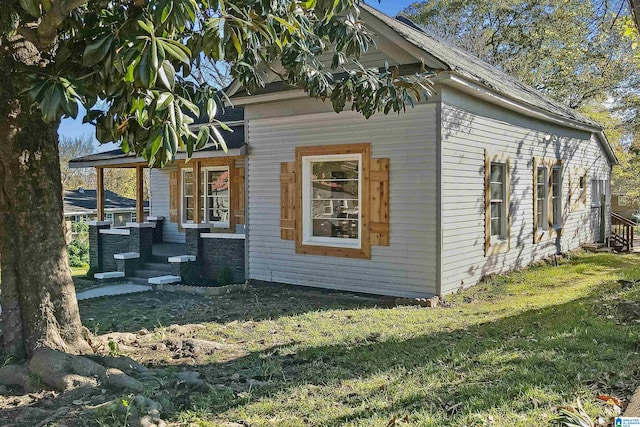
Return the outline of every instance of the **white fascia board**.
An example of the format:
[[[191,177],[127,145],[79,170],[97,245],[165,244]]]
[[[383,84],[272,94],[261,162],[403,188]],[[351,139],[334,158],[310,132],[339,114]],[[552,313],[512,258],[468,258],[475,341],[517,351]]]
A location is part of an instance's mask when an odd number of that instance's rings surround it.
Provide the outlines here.
[[[597,135],[600,142],[607,153],[612,163],[617,163],[617,158],[614,153],[601,128],[559,116],[511,97],[496,92],[490,88],[475,82],[473,82],[455,72],[441,72],[432,80],[437,83],[453,87],[461,91],[512,111],[531,117],[548,122],[556,124],[569,128],[590,132]]]
[[[112,159],[90,162],[81,162],[69,163],[70,169],[97,167],[107,167],[111,166],[116,167],[120,165],[137,164],[144,164],[146,168],[148,164],[145,159],[139,158],[124,158]],[[195,151],[191,158],[194,159],[210,158],[238,156],[242,155],[241,148],[231,149],[226,152],[222,151]],[[177,153],[174,160],[185,160],[187,156],[186,153]]]
[[[308,94],[302,90],[298,89],[289,89],[284,91],[265,94],[252,95],[236,98],[234,100],[234,106],[242,106],[276,101],[309,98]]]
[[[147,161],[140,157],[132,157],[117,158],[113,159],[106,159],[97,161],[75,162],[69,162],[69,168],[72,169],[84,168],[99,167],[112,166],[117,167],[124,164],[147,164]]]

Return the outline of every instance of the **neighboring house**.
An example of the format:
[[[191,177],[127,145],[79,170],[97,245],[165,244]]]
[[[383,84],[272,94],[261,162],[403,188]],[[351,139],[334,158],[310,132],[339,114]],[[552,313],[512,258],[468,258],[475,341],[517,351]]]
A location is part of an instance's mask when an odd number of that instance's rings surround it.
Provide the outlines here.
[[[366,67],[401,66],[401,72],[412,73],[419,69],[421,60],[438,74],[434,81],[437,95],[402,114],[377,115],[368,120],[354,112],[333,113],[331,103],[308,98],[303,92],[280,83],[275,73],[267,72],[267,87],[251,95],[235,83],[230,88],[233,104],[244,108],[244,119],[237,115],[228,153],[209,147],[186,164],[182,152],[171,167],[150,170],[151,210],[154,226],[161,222],[164,242],[187,243],[180,250],[195,257],[202,276],[215,278],[222,267],[231,267],[237,281],[246,279],[396,296],[419,297],[449,293],[475,284],[485,276],[505,272],[588,243],[606,241],[611,233],[609,185],[612,165],[617,161],[600,125],[461,50],[425,34],[409,22],[388,17],[369,6],[361,5],[363,21],[378,35],[377,45],[359,60]],[[144,160],[115,152],[95,158],[90,156],[71,162],[74,167],[110,167],[142,165]],[[121,247],[141,247],[140,263],[158,258],[144,253],[151,244],[133,231]],[[116,269],[112,252],[95,257],[91,264],[100,270]],[[117,239],[105,230],[93,234],[102,239]],[[227,114],[241,114],[242,109],[232,109]],[[136,266],[145,271],[149,264]],[[200,187],[201,198],[194,197]]]
[[[97,207],[96,190],[91,190],[80,188],[76,190],[64,190],[63,195],[64,215],[66,224],[91,221],[96,219],[97,211]],[[105,220],[110,221],[114,227],[119,227],[124,226],[129,222],[136,222],[136,200],[121,196],[111,191],[105,190]],[[145,202],[145,213],[149,213],[148,202]]]
[[[611,198],[611,211],[627,219],[631,219],[633,215],[640,212],[640,205],[637,200],[628,197],[623,193],[612,193]]]

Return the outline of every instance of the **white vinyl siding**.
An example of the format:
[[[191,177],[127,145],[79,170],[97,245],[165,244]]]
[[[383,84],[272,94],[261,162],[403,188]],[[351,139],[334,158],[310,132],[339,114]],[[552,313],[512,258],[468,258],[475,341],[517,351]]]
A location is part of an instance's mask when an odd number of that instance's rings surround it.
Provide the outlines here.
[[[245,107],[250,153],[248,157],[246,175],[248,194],[248,227],[249,275],[251,279],[397,296],[418,297],[436,294],[436,259],[437,255],[436,230],[437,213],[436,186],[436,109],[434,104],[420,105],[404,114],[377,115],[368,120],[354,112],[309,114],[269,119],[269,114],[281,114],[285,111],[303,111],[312,101],[306,100],[273,104],[256,108],[249,106]],[[359,143],[371,143],[371,158],[390,158],[390,247],[373,246],[371,259],[353,259],[295,254],[294,241],[280,240],[280,163],[295,161],[295,147]],[[262,118],[255,118],[256,114],[263,114]]]
[[[609,179],[610,167],[606,155],[598,141],[588,132],[582,132],[542,122],[495,107],[450,89],[441,90],[443,99],[442,114],[442,212],[442,294],[473,285],[486,275],[505,272],[553,255],[557,252],[573,249],[584,243],[595,241],[599,235],[597,209],[588,209],[572,212],[569,208],[568,191],[569,179],[561,179],[561,205],[563,229],[559,239],[544,236],[538,244],[533,243],[534,220],[533,215],[533,157],[562,159],[562,176],[579,167],[587,171],[588,183],[593,179]],[[484,236],[484,149],[490,149],[493,153],[501,152],[510,159],[511,210],[510,251],[485,257],[483,248]],[[591,192],[591,185],[585,191]]]
[[[171,170],[176,170],[171,168],[157,169],[153,168],[150,172],[150,216],[160,216],[164,217],[163,224],[163,239],[165,242],[178,243],[185,243],[185,233],[178,230],[178,224],[169,222],[169,175]]]

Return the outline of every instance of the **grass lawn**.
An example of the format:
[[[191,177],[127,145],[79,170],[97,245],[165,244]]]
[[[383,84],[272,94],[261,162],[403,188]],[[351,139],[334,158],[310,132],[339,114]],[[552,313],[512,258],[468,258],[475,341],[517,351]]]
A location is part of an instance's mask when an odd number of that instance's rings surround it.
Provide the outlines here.
[[[95,284],[93,280],[86,277],[87,271],[88,273],[89,265],[82,267],[71,267],[72,273],[72,277],[77,292],[78,291],[89,288],[94,286]]]
[[[596,399],[600,392],[627,399],[640,383],[640,257],[635,255],[581,254],[562,260],[560,266],[542,266],[501,277],[446,298],[444,308],[393,307],[389,300],[283,287],[253,287],[245,291],[214,298],[168,293],[149,293],[79,302],[85,326],[96,332],[131,332],[147,327],[147,344],[130,342],[119,350],[154,368],[159,380],[147,387],[145,394],[163,405],[162,417],[172,426],[384,426],[401,425],[436,426],[549,426],[557,405],[572,404],[579,398],[591,416],[604,414],[607,406]],[[168,380],[180,370],[198,371],[213,387],[209,392],[181,391]],[[191,352],[175,343],[187,338],[217,342],[216,352]],[[99,420],[106,425],[124,425],[114,413],[103,412],[93,416],[82,415],[85,422]]]

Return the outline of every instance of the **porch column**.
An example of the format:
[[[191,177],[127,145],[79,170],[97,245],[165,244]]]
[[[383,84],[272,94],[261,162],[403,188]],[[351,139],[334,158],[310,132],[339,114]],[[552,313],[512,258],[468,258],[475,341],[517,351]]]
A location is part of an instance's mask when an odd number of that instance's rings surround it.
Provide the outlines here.
[[[144,190],[143,177],[143,171],[144,169],[142,165],[137,165],[136,168],[136,217],[137,223],[142,223],[145,221],[144,214],[144,207],[143,194]]]
[[[193,176],[193,182],[194,190],[193,188],[194,200],[194,215],[193,213],[194,220],[194,224],[200,224],[202,220],[201,215],[201,165],[200,160],[194,159]]]
[[[96,167],[96,186],[97,208],[97,221],[101,222],[104,221],[104,171],[102,167]]]

